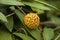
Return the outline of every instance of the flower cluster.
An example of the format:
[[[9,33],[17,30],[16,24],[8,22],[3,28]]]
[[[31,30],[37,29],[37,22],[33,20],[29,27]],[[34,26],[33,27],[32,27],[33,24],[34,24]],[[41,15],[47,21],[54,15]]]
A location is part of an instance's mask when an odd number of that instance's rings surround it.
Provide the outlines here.
[[[40,20],[39,16],[35,13],[27,13],[29,14],[25,15],[24,20],[25,25],[27,25],[27,27],[31,29],[36,29],[34,28],[38,27],[39,23],[40,25]]]

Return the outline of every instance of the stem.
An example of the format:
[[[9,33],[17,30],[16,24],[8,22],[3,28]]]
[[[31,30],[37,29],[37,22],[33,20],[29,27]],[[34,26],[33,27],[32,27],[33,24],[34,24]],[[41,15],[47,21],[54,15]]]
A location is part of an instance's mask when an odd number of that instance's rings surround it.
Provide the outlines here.
[[[22,7],[17,6],[17,7],[21,12],[25,14],[25,13],[22,9]]]
[[[25,29],[24,28],[20,28],[20,30],[24,31],[24,32],[27,36],[27,33]]]
[[[22,7],[18,7],[17,5],[17,7],[21,12],[25,14],[25,13],[22,9]],[[12,13],[6,16],[7,17],[14,15],[16,13]]]
[[[39,23],[42,24],[53,24],[59,26],[60,26],[60,24],[50,21],[47,21]]]
[[[60,38],[60,33],[55,39],[56,40],[58,40],[59,36]]]
[[[14,15],[16,13],[12,13],[6,16],[7,17]]]
[[[28,35],[25,29],[23,28],[21,28],[16,31],[14,33],[19,31],[23,31],[26,35]]]
[[[58,27],[53,30],[56,30],[60,28],[58,25]]]
[[[46,22],[42,22],[39,24],[55,24],[53,22],[49,21],[44,21]]]

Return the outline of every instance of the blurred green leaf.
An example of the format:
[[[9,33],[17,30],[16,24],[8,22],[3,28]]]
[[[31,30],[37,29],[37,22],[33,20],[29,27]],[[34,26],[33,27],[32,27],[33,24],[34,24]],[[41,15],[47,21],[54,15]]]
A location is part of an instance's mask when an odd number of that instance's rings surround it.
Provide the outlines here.
[[[23,3],[16,0],[0,0],[0,4],[4,4],[11,5],[25,5]]]
[[[1,28],[0,29],[0,40],[13,40],[11,34],[5,30]]]
[[[14,6],[10,6],[11,11],[12,10],[15,10],[15,7]]]
[[[60,9],[60,0],[45,0],[47,3],[56,7],[59,9]]]
[[[0,21],[5,22],[7,22],[7,19],[5,15],[4,14],[0,12]]]
[[[6,26],[9,31],[12,32],[13,26],[14,25],[13,22],[13,16],[9,16],[11,17],[7,17],[8,23],[5,23]]]
[[[33,40],[33,38],[32,38],[27,35],[20,33],[12,33],[14,34],[19,37],[20,37],[24,40]]]
[[[43,34],[44,40],[49,40],[53,39],[54,35],[54,33],[53,29],[49,28],[44,28],[44,30]]]
[[[55,16],[51,16],[51,21],[56,24],[59,25],[60,25],[60,18],[59,18]]]
[[[42,40],[41,32],[38,30],[38,28],[34,30],[31,30],[27,29],[27,30],[31,36],[32,35],[36,40]]]
[[[55,6],[50,4],[52,2],[48,1],[47,2],[42,0],[43,1],[36,0],[34,1],[40,2],[40,3],[45,5],[56,10],[60,12],[60,10],[56,7]],[[56,2],[52,3],[53,4]],[[50,2],[50,3],[49,4],[49,2]]]
[[[41,4],[41,3],[36,1],[28,2],[23,1],[24,4],[27,5],[32,6],[30,7],[35,7],[39,9],[46,10],[50,10],[50,8],[49,7],[44,5],[45,4]]]
[[[44,12],[45,11],[37,8],[31,7],[33,11],[36,11],[38,15],[39,14],[43,14]]]
[[[19,10],[15,10],[15,12],[18,17],[21,21],[23,23],[24,14],[20,11]]]

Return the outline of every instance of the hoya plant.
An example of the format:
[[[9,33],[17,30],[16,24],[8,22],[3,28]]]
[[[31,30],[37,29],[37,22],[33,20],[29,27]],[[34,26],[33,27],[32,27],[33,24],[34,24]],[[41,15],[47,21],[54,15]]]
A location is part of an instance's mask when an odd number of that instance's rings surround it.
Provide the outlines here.
[[[0,0],[0,40],[60,40],[60,1],[58,0]]]

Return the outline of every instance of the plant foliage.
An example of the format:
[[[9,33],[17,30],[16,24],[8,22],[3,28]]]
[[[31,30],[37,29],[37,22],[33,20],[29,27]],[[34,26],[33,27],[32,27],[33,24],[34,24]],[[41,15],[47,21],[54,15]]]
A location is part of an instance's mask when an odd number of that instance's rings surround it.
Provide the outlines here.
[[[58,0],[0,0],[0,40],[60,40],[60,1]],[[38,28],[34,29],[31,29],[27,28],[27,27],[24,23],[24,16],[29,13],[33,13],[31,12],[36,13],[37,13],[40,19],[40,26],[39,24]]]

